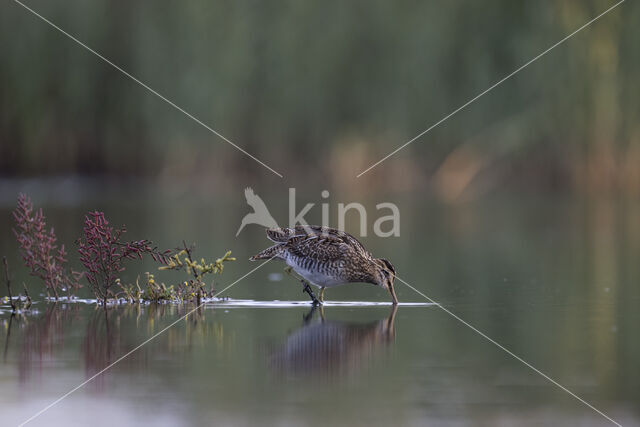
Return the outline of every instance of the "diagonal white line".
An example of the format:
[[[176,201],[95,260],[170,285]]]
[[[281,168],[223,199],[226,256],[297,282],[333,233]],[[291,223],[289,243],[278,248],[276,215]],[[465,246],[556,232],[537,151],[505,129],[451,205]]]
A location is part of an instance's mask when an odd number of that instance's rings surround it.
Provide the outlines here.
[[[18,0],[13,1],[75,42],[132,80],[176,109],[220,138],[225,141],[238,150],[254,160],[282,179],[283,175],[276,171],[260,160],[236,144],[226,137],[209,126],[193,115],[141,81],[96,51],[44,17]]]
[[[60,397],[42,409],[20,424],[19,427],[23,426],[33,420],[52,407],[82,387],[114,366],[169,329],[186,318],[205,304],[205,301],[152,336],[95,374]],[[230,284],[222,290],[214,295],[213,297],[217,297],[248,276],[274,259],[270,258]]]
[[[472,330],[529,368],[564,391],[608,420],[617,426],[622,427],[622,425],[607,415],[561,384],[526,361],[509,350],[499,343],[446,308],[396,275],[395,278],[423,297],[428,301],[437,305],[440,309]]]
[[[367,168],[356,176],[358,178],[372,169],[424,135],[462,110],[472,103],[498,86],[528,66],[548,53],[552,50],[572,37],[614,9],[623,3],[626,0],[621,0],[589,21],[556,43],[497,82],[462,105],[423,131],[413,138],[397,148],[381,159]]]

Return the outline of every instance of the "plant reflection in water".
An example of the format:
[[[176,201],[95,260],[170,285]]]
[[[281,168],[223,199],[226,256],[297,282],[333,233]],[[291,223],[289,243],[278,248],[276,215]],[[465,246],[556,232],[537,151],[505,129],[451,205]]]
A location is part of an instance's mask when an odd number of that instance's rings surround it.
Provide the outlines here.
[[[3,363],[12,364],[14,359],[17,363],[20,383],[38,382],[45,377],[47,370],[53,369],[59,374],[61,367],[75,371],[74,361],[79,353],[79,361],[82,365],[85,378],[89,378],[111,364],[172,322],[188,313],[194,306],[186,304],[178,306],[166,304],[132,305],[112,307],[95,306],[95,308],[78,303],[70,304],[51,303],[44,305],[44,313],[36,310],[1,318],[4,331]],[[156,339],[118,363],[118,370],[128,372],[149,369],[154,362],[164,363],[170,360],[184,362],[181,357],[188,358],[188,354],[210,344],[217,348],[227,348],[233,338],[233,334],[226,334],[222,323],[214,318],[206,319],[204,310],[198,309]],[[106,388],[109,375],[100,375],[88,384],[89,389],[101,391]],[[77,336],[78,327],[85,332]],[[212,317],[214,310],[210,310],[207,315]]]

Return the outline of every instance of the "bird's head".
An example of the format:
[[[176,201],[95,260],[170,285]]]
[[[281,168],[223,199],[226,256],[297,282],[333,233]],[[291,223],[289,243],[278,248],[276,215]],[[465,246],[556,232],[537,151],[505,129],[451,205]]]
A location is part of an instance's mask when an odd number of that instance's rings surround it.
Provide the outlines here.
[[[393,266],[389,261],[385,259],[380,258],[375,260],[376,270],[376,280],[378,285],[388,290],[391,296],[394,305],[397,305],[398,301],[394,288],[395,270]]]

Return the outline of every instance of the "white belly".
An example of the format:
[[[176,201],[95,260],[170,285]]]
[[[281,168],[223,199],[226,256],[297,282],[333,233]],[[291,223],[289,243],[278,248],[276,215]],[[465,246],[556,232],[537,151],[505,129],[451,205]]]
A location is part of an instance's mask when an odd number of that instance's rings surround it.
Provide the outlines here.
[[[332,287],[348,283],[339,278],[316,271],[310,271],[301,266],[297,264],[291,259],[285,260],[286,264],[293,268],[293,270],[303,278],[313,285],[320,287]]]

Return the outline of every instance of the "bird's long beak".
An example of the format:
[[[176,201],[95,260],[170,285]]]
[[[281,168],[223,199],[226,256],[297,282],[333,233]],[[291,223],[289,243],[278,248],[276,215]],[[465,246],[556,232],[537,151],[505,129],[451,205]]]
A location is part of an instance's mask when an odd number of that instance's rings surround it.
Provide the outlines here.
[[[388,290],[392,298],[392,302],[395,307],[398,303],[398,300],[395,291],[393,281],[390,280],[388,283]]]

